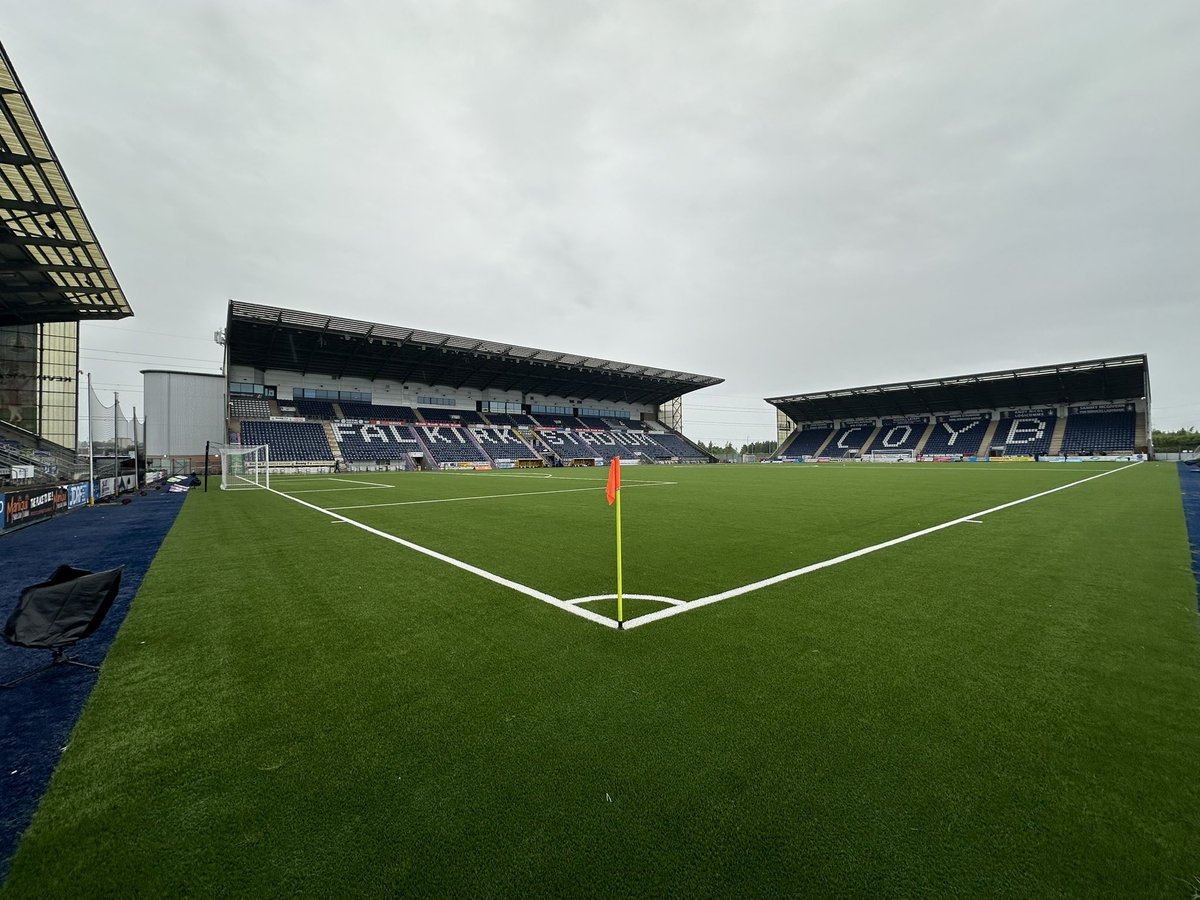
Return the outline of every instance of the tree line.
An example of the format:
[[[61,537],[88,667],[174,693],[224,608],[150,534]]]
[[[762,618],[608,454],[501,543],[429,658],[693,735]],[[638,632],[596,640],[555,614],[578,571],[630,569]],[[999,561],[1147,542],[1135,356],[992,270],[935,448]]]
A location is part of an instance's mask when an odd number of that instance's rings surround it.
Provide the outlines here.
[[[1178,452],[1194,450],[1200,447],[1200,432],[1193,428],[1187,428],[1176,431],[1165,432],[1156,430],[1152,431],[1153,445],[1156,452]]]
[[[777,441],[767,440],[743,444],[740,448],[736,448],[732,443],[727,441],[723,446],[714,442],[708,443],[701,441],[697,442],[700,447],[719,458],[732,458],[738,456],[750,454],[761,456],[766,456],[774,452],[778,445]]]

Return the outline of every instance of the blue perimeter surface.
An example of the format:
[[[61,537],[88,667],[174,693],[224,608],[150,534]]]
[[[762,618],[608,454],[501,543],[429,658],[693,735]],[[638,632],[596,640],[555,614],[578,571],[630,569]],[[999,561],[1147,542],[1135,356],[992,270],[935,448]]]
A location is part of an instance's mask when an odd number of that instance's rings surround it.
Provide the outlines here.
[[[1192,569],[1197,581],[1197,609],[1200,613],[1200,466],[1189,466],[1181,462],[1178,466],[1183,505],[1190,540]]]
[[[99,630],[73,648],[72,656],[91,664],[101,664],[156,553],[175,520],[187,493],[171,493],[164,486],[161,490],[147,489],[145,497],[133,493],[130,504],[109,503],[87,508],[0,536],[0,618],[8,619],[23,587],[45,580],[62,563],[94,571],[125,565],[120,592]],[[0,885],[4,880],[20,836],[29,824],[97,678],[97,673],[65,664],[46,671],[13,688],[0,690]],[[8,682],[50,660],[50,652],[19,648],[0,641],[0,682]]]

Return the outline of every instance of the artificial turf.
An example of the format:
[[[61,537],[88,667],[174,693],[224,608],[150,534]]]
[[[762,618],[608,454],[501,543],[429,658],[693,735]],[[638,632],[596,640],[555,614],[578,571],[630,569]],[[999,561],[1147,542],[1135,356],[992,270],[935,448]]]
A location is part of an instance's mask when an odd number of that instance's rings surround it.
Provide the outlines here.
[[[266,492],[192,494],[144,582],[50,788],[12,863],[7,896],[232,894],[443,895],[789,894],[1183,895],[1200,875],[1200,644],[1190,560],[1175,467],[1144,464],[861,558],[620,634]],[[1085,465],[634,467],[624,473],[625,590],[690,601],[1105,471]],[[324,507],[391,503],[341,514],[565,599],[613,592],[612,510],[603,501],[603,472],[563,471],[553,477],[446,474],[355,475],[388,488],[281,478],[274,485]],[[584,491],[419,504],[409,502],[578,488]],[[658,604],[631,600],[634,615]]]

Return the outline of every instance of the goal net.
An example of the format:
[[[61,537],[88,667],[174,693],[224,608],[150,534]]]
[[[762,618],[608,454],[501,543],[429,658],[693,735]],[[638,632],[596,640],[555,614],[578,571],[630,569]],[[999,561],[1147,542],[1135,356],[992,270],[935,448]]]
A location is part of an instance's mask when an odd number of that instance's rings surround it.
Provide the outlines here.
[[[868,461],[879,462],[913,462],[915,458],[914,450],[909,449],[905,450],[899,449],[883,449],[870,452],[866,458]]]
[[[217,448],[221,461],[221,481],[220,486],[222,490],[244,490],[270,488],[270,457],[269,444],[256,446],[224,446]]]

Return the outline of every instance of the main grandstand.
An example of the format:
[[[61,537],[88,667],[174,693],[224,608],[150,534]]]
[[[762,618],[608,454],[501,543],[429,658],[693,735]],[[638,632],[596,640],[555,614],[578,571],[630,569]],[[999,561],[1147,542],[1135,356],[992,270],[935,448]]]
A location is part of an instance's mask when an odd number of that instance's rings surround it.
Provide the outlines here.
[[[1148,362],[1145,354],[769,398],[765,401],[776,407],[779,444],[774,460],[868,459],[886,461],[1011,459],[1054,460],[1111,459],[1152,454]]]
[[[719,384],[723,379],[671,370],[230,300],[224,337],[228,398],[227,429],[232,443],[269,446],[274,471],[370,471],[469,468],[476,469],[599,465],[616,456],[641,464],[713,462],[713,457],[682,435],[682,396],[688,392]]]
[[[133,314],[5,51],[0,46],[0,485],[14,498],[13,490],[36,487],[44,495],[44,486],[80,476],[88,469],[77,460],[79,322],[121,319]],[[71,492],[71,506],[83,501],[84,492]]]

